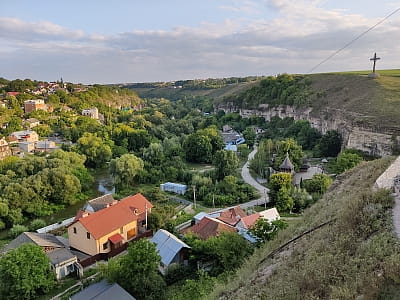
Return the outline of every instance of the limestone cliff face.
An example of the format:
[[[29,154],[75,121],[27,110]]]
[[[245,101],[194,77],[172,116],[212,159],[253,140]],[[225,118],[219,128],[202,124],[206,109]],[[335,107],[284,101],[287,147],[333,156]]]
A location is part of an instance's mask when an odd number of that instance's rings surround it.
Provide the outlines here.
[[[290,117],[296,120],[306,120],[310,122],[311,126],[317,129],[323,134],[330,130],[336,130],[341,133],[343,140],[343,148],[353,148],[361,150],[370,154],[380,156],[391,155],[394,139],[396,142],[400,141],[398,137],[386,132],[378,132],[370,128],[361,127],[357,124],[357,120],[363,116],[355,113],[332,108],[321,109],[317,112],[310,107],[306,108],[297,108],[290,106],[283,105],[272,107],[267,104],[262,104],[256,109],[240,109],[229,102],[218,105],[217,110],[222,110],[226,112],[239,112],[242,117],[247,118],[253,116],[258,116],[262,117],[268,122],[272,117],[277,116],[281,118]]]

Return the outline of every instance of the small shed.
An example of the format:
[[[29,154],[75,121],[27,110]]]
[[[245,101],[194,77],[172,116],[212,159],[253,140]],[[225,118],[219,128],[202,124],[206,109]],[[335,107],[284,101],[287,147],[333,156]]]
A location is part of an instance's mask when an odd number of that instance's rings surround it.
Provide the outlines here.
[[[188,251],[191,247],[189,246],[174,235],[163,229],[159,229],[150,241],[156,244],[156,248],[161,258],[161,263],[160,270],[163,274],[165,268],[172,264],[187,264],[188,256]]]
[[[107,281],[103,279],[102,281],[90,285],[84,289],[80,292],[74,295],[69,299],[74,300],[86,300],[90,299],[97,300],[107,300],[111,299],[120,300],[135,300],[135,298],[131,295],[119,285],[117,283],[111,284],[107,283]]]
[[[163,191],[167,191],[182,195],[183,195],[186,193],[187,187],[186,185],[182,184],[167,182],[165,183],[160,185],[160,189]]]

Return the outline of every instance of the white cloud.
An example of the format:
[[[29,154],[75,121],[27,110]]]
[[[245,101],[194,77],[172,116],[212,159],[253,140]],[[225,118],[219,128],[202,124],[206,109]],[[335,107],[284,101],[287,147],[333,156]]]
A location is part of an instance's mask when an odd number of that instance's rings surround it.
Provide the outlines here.
[[[85,82],[123,82],[169,80],[186,78],[257,75],[266,75],[287,72],[300,73],[305,72],[375,23],[377,19],[366,18],[360,15],[350,15],[340,10],[328,10],[318,7],[320,1],[309,1],[269,0],[261,3],[277,11],[277,16],[270,20],[258,18],[251,21],[240,19],[226,21],[220,24],[204,23],[195,28],[180,26],[168,31],[134,31],[113,35],[101,35],[87,34],[78,30],[72,30],[47,22],[28,23],[17,19],[0,18],[0,45],[3,54],[0,58],[0,64],[4,73],[0,75],[10,78],[31,76],[36,79],[50,80],[61,76],[67,80]],[[399,67],[393,63],[400,61],[400,47],[394,37],[400,36],[400,22],[397,17],[379,26],[343,52],[316,70],[316,72],[330,70],[369,69],[369,58],[375,51],[382,57],[378,67],[394,68]],[[239,8],[241,3],[252,7],[252,1],[232,1],[232,7]]]

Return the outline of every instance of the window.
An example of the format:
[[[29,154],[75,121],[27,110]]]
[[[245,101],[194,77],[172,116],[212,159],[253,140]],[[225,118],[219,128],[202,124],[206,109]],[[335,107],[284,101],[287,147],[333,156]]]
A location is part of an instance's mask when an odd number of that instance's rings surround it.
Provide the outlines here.
[[[107,242],[103,244],[103,250],[106,250],[108,247],[108,242]]]
[[[77,232],[77,231],[76,227],[73,227],[73,233],[76,234]]]
[[[133,228],[127,232],[127,240],[129,240],[135,236],[136,234],[136,228]]]
[[[87,232],[87,239],[90,239],[90,234],[91,233]]]
[[[66,265],[67,273],[68,274],[74,271],[75,267],[74,268],[74,264],[71,264],[67,266]]]

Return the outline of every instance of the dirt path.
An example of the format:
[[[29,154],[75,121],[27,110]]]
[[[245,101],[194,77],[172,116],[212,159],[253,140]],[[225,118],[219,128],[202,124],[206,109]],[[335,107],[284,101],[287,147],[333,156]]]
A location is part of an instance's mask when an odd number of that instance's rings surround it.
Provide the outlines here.
[[[400,195],[399,193],[395,193],[397,194],[394,194],[395,202],[392,213],[393,214],[393,218],[394,230],[398,238],[400,239]]]
[[[396,160],[378,177],[374,185],[373,189],[383,188],[391,190],[395,190],[396,192],[392,194],[395,200],[394,206],[392,210],[392,218],[394,227],[394,231],[397,237],[400,239],[400,191],[398,183],[395,184],[395,179],[400,173],[400,156],[398,156]]]

